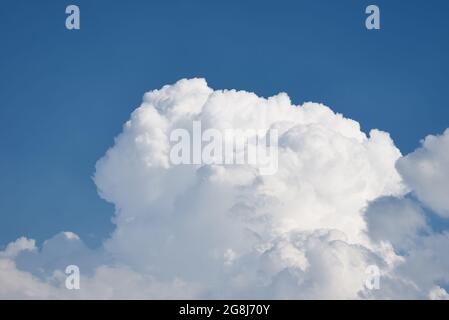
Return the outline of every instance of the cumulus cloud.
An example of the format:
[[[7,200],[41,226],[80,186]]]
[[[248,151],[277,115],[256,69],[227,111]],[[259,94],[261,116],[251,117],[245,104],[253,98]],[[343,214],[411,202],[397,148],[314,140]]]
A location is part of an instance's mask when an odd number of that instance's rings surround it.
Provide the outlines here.
[[[430,135],[425,138],[420,148],[399,160],[397,164],[398,170],[405,181],[414,191],[421,202],[443,217],[449,218],[449,199],[448,195],[449,191],[449,128],[440,136],[436,136]]]
[[[406,198],[385,197],[374,200],[369,206],[365,213],[367,223],[369,227],[369,235],[372,240],[377,242],[388,241],[398,251],[403,251],[415,246],[418,237],[430,231],[430,228],[427,223],[425,214],[420,206],[412,200]]]
[[[284,92],[267,99],[245,91],[210,89],[204,79],[185,79],[145,94],[141,106],[133,112],[114,144],[97,163],[94,179],[101,197],[115,205],[115,231],[100,249],[92,251],[73,233],[61,233],[37,249],[33,241],[22,238],[11,244],[0,254],[0,284],[8,284],[0,293],[0,297],[36,297],[40,291],[41,297],[82,298],[375,298],[413,297],[446,298],[444,286],[448,281],[447,233],[437,234],[428,226],[424,206],[443,216],[447,214],[442,190],[429,194],[426,187],[446,187],[443,177],[448,176],[446,136],[426,138],[422,148],[403,158],[387,133],[377,130],[364,134],[356,121],[345,118],[322,104],[310,103],[295,106]],[[200,121],[204,129],[251,129],[266,132],[273,129],[279,131],[277,173],[263,176],[253,165],[219,165],[213,164],[173,165],[170,159],[170,133],[181,127],[191,133],[193,121]],[[64,288],[64,267],[69,264],[79,265],[82,273],[81,290],[69,291]],[[366,286],[367,268],[373,265],[380,269],[380,289],[372,290]],[[421,168],[423,162],[434,169],[435,173],[425,169],[414,176],[415,167]],[[420,200],[409,199],[407,194],[411,189]],[[10,282],[9,274],[20,280]]]

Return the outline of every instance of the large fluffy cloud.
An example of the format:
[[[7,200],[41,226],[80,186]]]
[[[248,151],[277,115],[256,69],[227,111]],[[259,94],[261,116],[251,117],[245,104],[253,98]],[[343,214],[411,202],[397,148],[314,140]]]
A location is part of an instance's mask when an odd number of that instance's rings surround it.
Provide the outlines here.
[[[404,159],[387,133],[374,129],[366,136],[357,122],[346,118],[321,104],[307,103],[297,106],[283,93],[266,99],[245,91],[210,89],[204,79],[190,79],[146,93],[141,106],[134,111],[113,146],[97,164],[94,179],[101,197],[115,205],[115,231],[100,249],[93,251],[85,247],[76,235],[65,232],[46,242],[39,250],[32,241],[23,238],[9,245],[0,255],[0,285],[4,284],[0,297],[127,298],[374,298],[414,297],[445,298],[447,294],[443,287],[448,283],[448,255],[444,249],[448,238],[446,233],[436,234],[426,222],[426,207],[446,217],[448,208],[444,194],[447,189],[448,137],[427,137],[422,148]],[[183,164],[175,166],[170,160],[170,134],[181,127],[193,134],[192,122],[201,122],[203,130],[252,129],[263,133],[273,129],[278,131],[278,169],[273,175],[264,175],[252,165]],[[82,272],[81,290],[68,291],[64,287],[64,265],[77,264]],[[369,266],[376,266],[380,273],[380,288],[373,290],[366,286]],[[423,204],[406,196],[411,189]],[[424,168],[415,176],[415,167]],[[422,275],[431,269],[433,276]],[[429,187],[435,188],[436,192],[427,192]],[[441,254],[439,259],[428,259]]]

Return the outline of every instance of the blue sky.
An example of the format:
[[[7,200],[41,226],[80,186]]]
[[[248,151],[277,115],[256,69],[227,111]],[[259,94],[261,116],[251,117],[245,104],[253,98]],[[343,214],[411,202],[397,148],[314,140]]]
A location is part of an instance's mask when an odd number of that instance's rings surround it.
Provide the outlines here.
[[[144,92],[186,77],[205,77],[212,88],[237,88],[255,92],[259,95],[269,96],[285,90],[296,104],[308,101],[321,102],[361,123],[364,131],[375,128],[388,131],[403,154],[414,150],[425,135],[440,133],[449,125],[449,3],[445,1],[374,1],[381,9],[381,30],[369,31],[364,28],[365,8],[371,1],[147,1],[4,1],[0,7],[0,143],[0,246],[23,235],[42,241],[62,230],[70,230],[78,234],[91,246],[97,246],[114,228],[110,221],[114,208],[98,197],[92,178],[95,163],[111,145],[132,111],[139,105]],[[71,3],[79,5],[81,12],[81,31],[65,30],[65,7]]]

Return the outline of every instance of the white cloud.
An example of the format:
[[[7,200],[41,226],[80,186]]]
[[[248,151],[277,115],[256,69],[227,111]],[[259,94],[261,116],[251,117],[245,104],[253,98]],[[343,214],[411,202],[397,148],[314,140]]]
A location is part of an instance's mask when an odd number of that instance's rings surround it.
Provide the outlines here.
[[[442,288],[437,286],[431,290],[429,294],[429,298],[433,300],[449,300],[449,294]]]
[[[25,238],[26,237],[21,237],[15,241],[8,244],[5,249],[4,251],[0,251],[0,258],[14,258],[20,253],[25,250],[30,251],[35,251],[36,249],[34,240]]]
[[[409,199],[390,197],[384,197],[376,200],[371,203],[365,213],[366,220],[369,228],[369,235],[371,239],[378,242],[389,241],[397,251],[406,250],[415,245],[418,237],[425,233],[430,232],[430,228],[427,224],[426,217],[420,205]]]
[[[292,105],[288,96],[283,93],[266,99],[245,91],[210,89],[204,79],[190,79],[146,93],[142,105],[134,111],[114,145],[97,164],[94,179],[101,197],[115,205],[116,230],[99,250],[89,250],[75,234],[63,233],[47,241],[39,251],[27,240],[20,240],[0,254],[0,262],[4,264],[0,284],[11,274],[21,279],[16,286],[10,282],[1,295],[9,297],[26,290],[24,283],[34,288],[44,286],[42,297],[48,297],[56,290],[62,298],[349,298],[445,296],[434,288],[447,282],[447,256],[442,248],[447,236],[434,234],[427,224],[420,204],[403,198],[410,187],[416,192],[418,188],[408,177],[405,185],[394,164],[402,156],[387,133],[373,129],[367,137],[356,121],[347,119],[321,104],[309,103],[300,106]],[[268,130],[275,127],[279,132],[279,171],[271,176],[260,175],[252,166],[172,165],[169,160],[169,134],[176,128],[191,130],[192,121],[200,121],[205,128]],[[64,264],[79,264],[82,274],[81,291],[71,292],[61,287]],[[381,269],[381,290],[369,290],[365,287],[366,267],[375,264]],[[445,159],[437,141],[429,156],[438,164]],[[429,259],[430,252],[444,255],[440,260]],[[427,268],[435,272],[435,277],[422,277]],[[426,176],[421,176],[419,185],[426,185]],[[439,167],[443,175],[448,173],[447,167]],[[409,257],[401,256],[401,250],[407,250]],[[432,198],[428,203],[441,203]]]
[[[9,259],[0,258],[0,299],[36,299],[55,298],[59,297],[54,293],[58,290],[47,283],[38,279],[28,272],[24,272],[17,269],[13,261]]]
[[[413,189],[420,201],[437,213],[443,217],[449,218],[449,158],[449,128],[440,136],[436,136],[430,135],[425,138],[421,147],[412,153],[404,157],[398,161],[397,166],[398,170],[408,185]]]
[[[418,199],[389,197],[376,200],[370,205],[366,212],[366,218],[368,225],[368,235],[375,241],[391,244],[392,248],[401,260],[391,272],[390,276],[400,280],[406,287],[398,286],[397,281],[389,283],[388,294],[394,297],[448,298],[444,290],[440,285],[449,285],[449,254],[447,249],[449,245],[449,231],[445,230],[438,232],[434,231],[429,222],[433,215],[439,215],[444,218],[448,218],[449,208],[447,198],[449,187],[449,130],[446,130],[442,136],[428,136],[422,141],[422,146],[412,153],[401,158],[397,162],[397,168],[411,192]],[[379,294],[385,294],[384,290]]]

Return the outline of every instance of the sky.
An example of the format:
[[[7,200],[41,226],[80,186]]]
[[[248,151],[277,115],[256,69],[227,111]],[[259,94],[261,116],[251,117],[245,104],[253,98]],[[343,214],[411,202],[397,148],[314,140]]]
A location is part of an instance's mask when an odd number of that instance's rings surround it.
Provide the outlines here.
[[[366,133],[374,127],[388,132],[403,154],[412,152],[427,134],[441,134],[449,123],[449,41],[449,3],[445,1],[375,1],[381,10],[381,30],[368,31],[364,25],[368,1],[145,1],[75,1],[81,11],[81,30],[69,31],[65,27],[67,1],[40,1],[4,0],[0,7],[0,164],[0,247],[25,234],[41,243],[62,230],[70,230],[77,234],[92,248],[99,246],[113,231],[114,206],[99,198],[93,178],[96,162],[113,143],[131,113],[141,102],[144,93],[183,78],[202,77],[215,89],[234,88],[250,91],[265,97],[286,91],[294,104],[310,101],[324,103],[347,118],[356,119]]]
[[[447,197],[449,176],[449,5],[447,1],[375,1],[380,10],[380,31],[365,28],[367,1],[105,1],[3,1],[0,8],[0,298],[308,298],[369,299],[376,298],[449,299],[449,201]],[[211,128],[279,130],[276,173],[267,176],[249,165],[185,164],[178,166],[171,162],[169,136],[180,127],[188,132],[196,120]],[[81,268],[82,290],[69,291],[63,270],[71,263]],[[66,6],[76,4],[81,10],[81,30],[66,30]],[[379,289],[366,286],[366,269],[374,266],[381,276]]]

